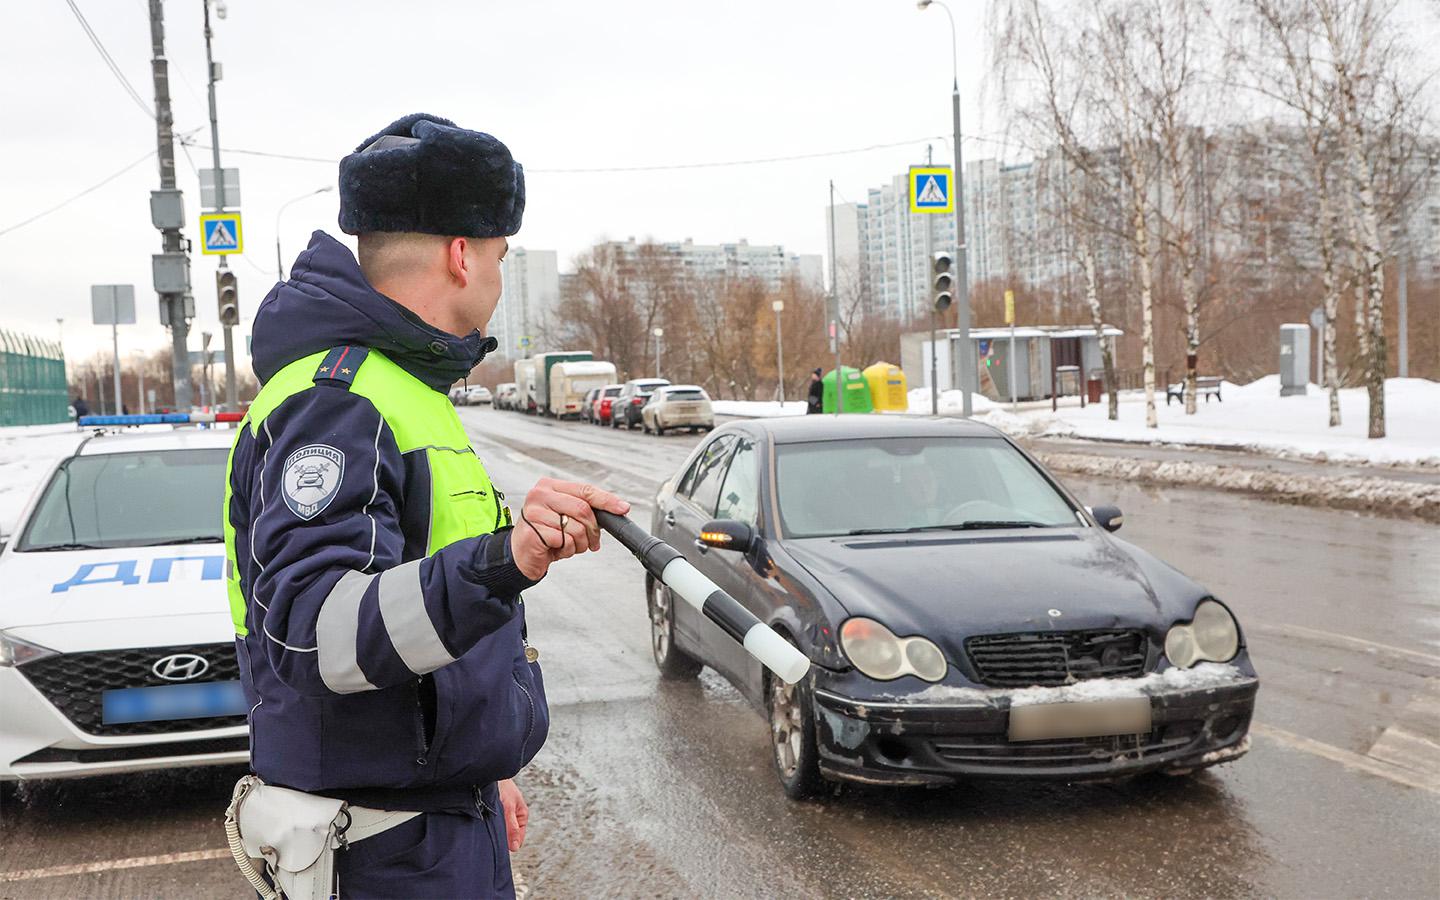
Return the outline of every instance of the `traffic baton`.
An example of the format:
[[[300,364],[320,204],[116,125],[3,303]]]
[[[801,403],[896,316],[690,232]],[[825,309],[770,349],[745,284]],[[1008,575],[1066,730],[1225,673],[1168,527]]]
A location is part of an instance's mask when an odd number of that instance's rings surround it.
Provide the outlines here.
[[[599,525],[637,557],[647,571],[744,647],[747,652],[788,684],[795,684],[809,671],[810,661],[804,654],[746,609],[736,600],[693,566],[674,547],[650,534],[627,517],[596,509],[595,514]]]

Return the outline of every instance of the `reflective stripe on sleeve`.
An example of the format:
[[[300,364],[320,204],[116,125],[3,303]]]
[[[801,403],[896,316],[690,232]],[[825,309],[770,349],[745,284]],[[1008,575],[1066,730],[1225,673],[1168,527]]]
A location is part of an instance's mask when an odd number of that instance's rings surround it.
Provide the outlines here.
[[[316,632],[319,670],[322,680],[329,689],[337,693],[351,693],[375,689],[358,665],[357,646],[360,606],[366,591],[375,577],[350,570],[336,584],[324,600],[317,621]]]
[[[420,565],[423,560],[416,560],[386,570],[379,575],[379,610],[388,635],[395,650],[407,667],[417,675],[426,674],[455,661],[442,642],[426,609],[420,578]]]

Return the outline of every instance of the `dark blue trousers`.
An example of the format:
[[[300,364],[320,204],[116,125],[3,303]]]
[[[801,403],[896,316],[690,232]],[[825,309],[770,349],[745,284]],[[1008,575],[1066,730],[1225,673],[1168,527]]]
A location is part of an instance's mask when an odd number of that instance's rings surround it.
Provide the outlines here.
[[[515,898],[503,813],[498,810],[484,819],[445,813],[425,813],[399,826],[356,843],[336,854],[340,900],[362,900],[366,898],[413,898],[419,900],[446,898]]]

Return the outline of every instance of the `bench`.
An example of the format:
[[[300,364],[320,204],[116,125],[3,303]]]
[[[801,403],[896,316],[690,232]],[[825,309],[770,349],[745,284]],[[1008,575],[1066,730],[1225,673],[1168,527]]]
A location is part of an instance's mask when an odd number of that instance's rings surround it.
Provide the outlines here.
[[[1222,378],[1217,376],[1196,376],[1196,390],[1197,396],[1203,396],[1208,404],[1211,395],[1218,401],[1223,402],[1221,391]],[[1184,402],[1185,381],[1167,385],[1166,392],[1166,402],[1169,406],[1172,399]]]

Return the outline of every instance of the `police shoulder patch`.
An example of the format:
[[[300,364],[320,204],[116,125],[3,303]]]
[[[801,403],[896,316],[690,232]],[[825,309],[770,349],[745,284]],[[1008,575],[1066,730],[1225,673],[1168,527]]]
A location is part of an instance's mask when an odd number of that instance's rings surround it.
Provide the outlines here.
[[[305,520],[311,519],[328,507],[338,492],[343,478],[345,457],[342,451],[326,444],[311,444],[294,451],[286,460],[282,478],[281,493],[285,502],[294,514]]]

